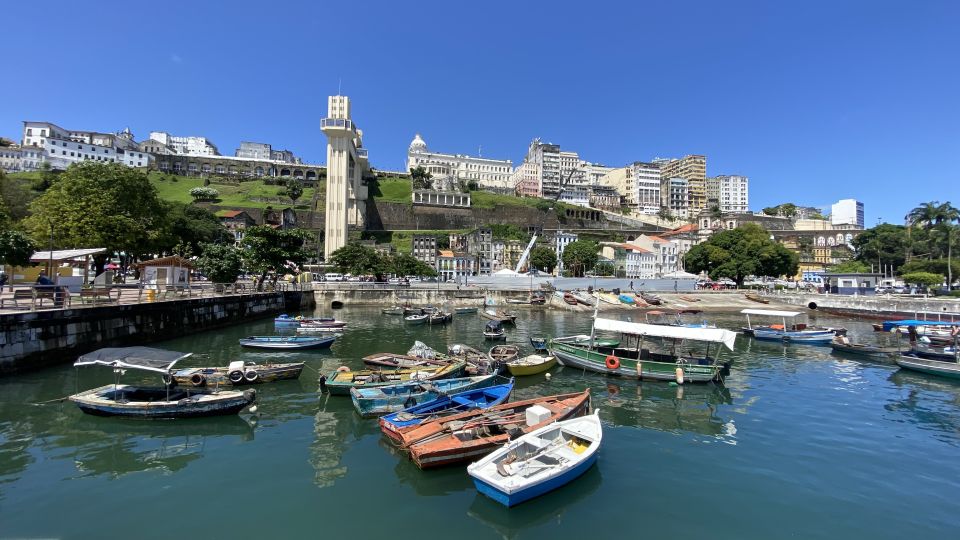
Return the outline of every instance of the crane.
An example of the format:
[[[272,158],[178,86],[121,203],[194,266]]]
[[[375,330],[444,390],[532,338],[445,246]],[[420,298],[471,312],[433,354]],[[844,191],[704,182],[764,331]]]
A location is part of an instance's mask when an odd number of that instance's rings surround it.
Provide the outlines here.
[[[531,250],[538,238],[538,234],[534,233],[528,245],[522,254],[515,269],[515,273],[520,273],[521,269],[526,262]],[[575,172],[581,170],[581,167],[577,167],[571,169],[566,179],[562,179],[558,186],[557,192],[553,199],[553,204],[557,203],[562,193],[564,187],[572,177]],[[542,233],[543,227],[543,222],[542,220],[540,229]]]

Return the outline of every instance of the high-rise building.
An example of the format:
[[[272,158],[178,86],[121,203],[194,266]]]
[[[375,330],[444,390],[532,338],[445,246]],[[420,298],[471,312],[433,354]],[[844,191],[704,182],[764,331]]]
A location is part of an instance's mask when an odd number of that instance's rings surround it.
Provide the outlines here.
[[[721,175],[706,179],[707,209],[717,206],[721,212],[739,213],[748,211],[749,206],[748,189],[749,180],[746,176],[732,175]]]
[[[691,210],[689,206],[689,187],[688,180],[681,178],[669,178],[661,180],[660,194],[661,196],[661,207],[668,209],[674,218],[681,219],[687,218],[690,214]]]
[[[457,154],[447,154],[430,151],[418,132],[408,148],[407,168],[424,167],[431,175],[435,188],[445,191],[457,191],[460,183],[476,182],[480,189],[502,193],[513,193],[515,188],[511,180],[513,169],[512,160],[501,160]]]
[[[843,199],[832,205],[831,212],[831,225],[855,225],[860,228],[864,228],[864,204],[854,199]]]
[[[634,183],[633,187],[636,211],[649,215],[657,214],[661,206],[661,174],[660,167],[657,163],[635,162],[630,166]]]
[[[518,194],[525,195],[536,192],[536,196],[547,198],[557,197],[562,182],[570,186],[587,186],[584,165],[576,152],[566,151],[561,151],[559,145],[543,143],[537,137],[531,142],[523,163],[520,167],[524,168],[524,175],[535,175],[535,180],[525,180],[530,184],[524,184],[522,190],[518,183],[517,190]],[[515,175],[516,180],[522,180]],[[537,188],[532,187],[534,182]],[[531,165],[524,167],[526,163]]]
[[[216,146],[204,137],[192,136],[175,136],[165,132],[150,132],[149,139],[150,139],[168,147],[174,152],[178,154],[197,156],[206,155],[214,156],[220,155]]]
[[[365,203],[369,191],[363,180],[364,174],[369,171],[369,166],[367,150],[362,147],[362,132],[351,119],[350,101],[348,97],[339,95],[328,97],[328,116],[321,120],[321,129],[328,138],[327,153],[327,184],[325,238],[324,245],[325,259],[329,260],[331,254],[346,244],[349,225],[363,226],[365,221]]]
[[[678,159],[666,159],[658,158],[653,161],[661,166],[661,180],[681,178],[688,180],[688,207],[691,214],[696,214],[705,209],[707,200],[706,189],[706,156],[700,155],[688,155]]]
[[[415,235],[412,239],[412,254],[414,258],[423,262],[432,268],[436,268],[437,260],[437,237],[430,235]]]

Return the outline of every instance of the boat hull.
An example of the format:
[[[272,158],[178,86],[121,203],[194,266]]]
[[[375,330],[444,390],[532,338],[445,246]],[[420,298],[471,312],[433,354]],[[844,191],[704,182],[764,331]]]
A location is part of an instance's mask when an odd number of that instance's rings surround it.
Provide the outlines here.
[[[379,422],[382,432],[390,439],[398,445],[402,444],[402,434],[414,429],[429,418],[441,417],[472,410],[483,409],[499,405],[508,400],[513,388],[513,381],[507,384],[497,385],[478,390],[470,390],[438,398],[404,410],[420,416],[409,420],[400,420],[397,412],[381,417]]]
[[[889,359],[898,354],[897,348],[887,348],[862,345],[856,346],[852,344],[845,344],[831,343],[830,345],[833,351],[844,354],[875,359],[880,360]]]
[[[375,371],[367,370],[359,372],[363,378],[373,374],[383,375],[387,380],[376,382],[360,382],[353,379],[357,372],[334,372],[328,375],[325,384],[326,390],[332,395],[350,395],[351,388],[374,388],[409,382],[420,381],[424,382],[438,379],[462,377],[467,363],[463,361],[457,361],[441,368],[415,368],[395,370],[379,370]],[[427,374],[417,378],[416,373]],[[348,376],[351,380],[345,380]]]
[[[613,370],[605,366],[607,353],[555,342],[551,343],[550,352],[562,366],[586,370],[611,376],[642,380],[669,381],[678,382],[676,371],[677,365],[675,361],[638,360],[618,357],[621,366]],[[696,364],[692,358],[684,367],[683,379],[685,383],[707,383],[712,381],[721,382],[725,365],[716,363],[704,365]],[[640,366],[639,374],[637,367],[638,362]]]
[[[192,391],[189,398],[184,391],[173,391],[170,400],[136,401],[115,400],[113,396],[134,395],[138,392],[149,392],[165,398],[165,388],[141,388],[128,385],[115,385],[111,384],[83,392],[69,397],[84,413],[97,416],[119,416],[133,418],[156,419],[168,419],[219,416],[236,414],[256,400],[256,391],[252,389],[241,391],[223,391],[216,393],[208,391]]]
[[[217,384],[238,386],[274,382],[282,380],[291,380],[299,378],[304,367],[304,363],[291,363],[287,364],[272,364],[244,366],[244,374],[251,370],[257,372],[257,376],[254,380],[250,380],[245,376],[241,381],[234,381],[229,376],[229,369],[224,367],[214,368],[191,368],[178,370],[171,375],[177,383],[182,386],[204,387]],[[203,378],[202,384],[194,384],[194,378],[197,374]]]
[[[273,341],[250,339],[243,339],[239,340],[239,344],[243,347],[250,348],[274,350],[295,350],[318,349],[329,348],[335,340],[335,336],[296,340],[279,340]]]
[[[582,461],[574,467],[557,476],[549,478],[526,489],[512,493],[506,493],[479,479],[473,478],[475,486],[480,493],[508,507],[514,506],[540,496],[564,486],[582,475],[596,463],[597,453],[593,452],[590,457]]]
[[[538,364],[528,365],[518,365],[507,363],[507,368],[511,375],[518,376],[527,376],[539,374],[547,371],[556,366],[557,362],[556,357],[549,357],[549,360]]]
[[[457,393],[480,389],[492,386],[495,381],[495,376],[476,377],[435,381],[436,390],[416,391],[422,385],[418,383],[408,383],[411,391],[388,394],[381,394],[374,397],[367,397],[358,389],[352,389],[350,393],[353,404],[358,413],[365,418],[376,417],[400,411],[424,402],[433,401],[442,395],[453,392]]]
[[[960,363],[936,360],[905,355],[901,355],[895,359],[896,364],[901,368],[930,375],[932,375],[954,379],[960,379]]]
[[[833,331],[788,331],[759,328],[753,328],[753,335],[754,339],[765,341],[777,341],[791,343],[822,344],[829,344],[836,335]]]

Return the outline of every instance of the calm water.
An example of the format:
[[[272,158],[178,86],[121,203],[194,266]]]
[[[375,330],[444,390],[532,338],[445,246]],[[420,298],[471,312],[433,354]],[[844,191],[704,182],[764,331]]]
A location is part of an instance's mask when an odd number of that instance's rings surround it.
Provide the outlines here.
[[[260,386],[262,418],[253,426],[238,417],[176,421],[130,421],[82,415],[72,404],[30,405],[111,381],[109,370],[90,368],[78,373],[70,366],[0,380],[0,537],[92,538],[121,536],[157,538],[183,534],[249,538],[315,538],[335,534],[351,538],[449,536],[460,538],[571,538],[590,535],[665,538],[957,538],[960,533],[960,383],[894,371],[893,367],[833,356],[829,348],[758,343],[738,337],[733,370],[724,387],[621,382],[558,367],[549,383],[541,376],[518,380],[517,399],[590,387],[605,423],[605,437],[597,467],[566,488],[508,511],[476,493],[463,467],[422,472],[380,438],[376,422],[355,416],[349,399],[318,395],[317,373],[345,365],[360,368],[360,357],[381,350],[404,352],[417,338],[439,349],[457,341],[480,346],[481,318],[464,314],[446,328],[411,327],[369,308],[337,311],[352,327],[328,352],[268,354],[245,352],[236,345],[240,336],[274,331],[270,320],[165,342],[157,346],[198,353],[183,365],[224,365],[230,359],[299,359],[309,365],[300,380]],[[511,342],[526,344],[529,334],[560,335],[590,331],[586,316],[530,310],[510,334]],[[855,336],[875,337],[863,323],[820,318],[821,324],[845,324]],[[734,329],[741,321],[733,316],[714,318],[720,324]]]

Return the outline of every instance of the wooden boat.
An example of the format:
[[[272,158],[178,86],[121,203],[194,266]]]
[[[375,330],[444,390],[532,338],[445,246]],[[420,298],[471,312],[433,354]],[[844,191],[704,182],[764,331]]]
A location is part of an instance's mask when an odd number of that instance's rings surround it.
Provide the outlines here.
[[[300,327],[305,328],[337,328],[342,329],[348,324],[345,322],[332,319],[328,320],[306,320],[300,322]]]
[[[635,300],[628,295],[624,294],[620,294],[618,297],[621,303],[625,304],[632,307],[636,304]]]
[[[755,309],[745,309],[740,311],[747,316],[747,327],[743,329],[743,334],[753,336],[756,340],[777,341],[788,343],[829,344],[836,335],[834,330],[827,329],[809,328],[804,324],[800,323],[787,324],[787,320],[793,320],[802,313],[797,312]],[[749,315],[756,315],[780,318],[783,323],[763,326],[752,326]]]
[[[494,384],[497,375],[485,375],[487,376],[466,377],[428,381],[416,381],[373,388],[351,388],[350,393],[353,404],[358,413],[364,417],[375,417],[394,412],[398,412],[418,404],[434,400],[443,395],[465,391],[485,388]]]
[[[535,351],[539,352],[543,352],[547,351],[547,338],[541,337],[530,337],[529,340],[531,345]]]
[[[574,297],[577,301],[580,304],[592,307],[595,301],[591,296],[584,292],[578,291],[573,293],[572,293]]]
[[[641,299],[645,302],[650,305],[654,305],[655,306],[663,304],[662,298],[656,295],[648,293],[640,292],[642,293],[638,293]]]
[[[398,444],[402,442],[401,433],[409,431],[426,421],[434,421],[447,416],[480,409],[484,409],[501,404],[508,399],[513,388],[514,382],[512,378],[506,383],[447,395],[440,395],[436,399],[381,417],[379,422],[382,432]]]
[[[618,297],[610,293],[605,293],[595,292],[594,295],[597,300],[603,303],[611,305],[619,305],[621,304]]]
[[[116,382],[69,396],[69,400],[77,404],[83,413],[100,416],[120,416],[138,418],[185,418],[236,414],[256,401],[257,392],[251,388],[243,391],[214,389],[178,388],[172,375],[174,364],[192,354],[144,347],[129,347],[125,348],[105,348],[80,356],[74,365],[78,367],[99,365],[113,368],[116,378]],[[162,374],[166,385],[161,387],[138,386],[119,383],[119,377],[128,369]]]
[[[275,324],[280,325],[300,325],[304,323],[339,323],[342,325],[346,325],[332,317],[310,317],[298,316],[292,317],[286,314],[282,314],[274,319]]]
[[[485,326],[483,333],[485,340],[494,340],[505,339],[505,332],[501,322],[496,320],[490,320]]]
[[[239,340],[239,344],[244,347],[264,349],[283,350],[295,350],[312,349],[329,348],[336,338],[336,336],[301,336],[250,336]]]
[[[246,385],[296,379],[301,375],[304,366],[304,362],[290,363],[270,363],[258,364],[251,362],[233,361],[226,367],[203,367],[178,369],[171,374],[176,384],[198,388],[221,385]]]
[[[546,372],[557,364],[556,357],[533,354],[525,357],[506,362],[507,368],[512,375],[517,376],[527,376]]]
[[[466,372],[471,375],[478,375],[499,374],[503,369],[502,365],[491,361],[488,355],[484,352],[469,346],[461,344],[455,344],[448,347],[448,358],[460,359],[467,362]]]
[[[703,299],[700,298],[686,295],[681,295],[678,297],[682,300],[689,302],[699,302]]]
[[[503,323],[515,324],[516,319],[518,315],[516,312],[510,312],[500,309],[496,310],[492,309],[485,309],[479,313],[485,318]]]
[[[834,351],[849,354],[877,359],[887,359],[900,353],[899,349],[895,347],[882,347],[850,342],[845,336],[835,336],[829,344]]]
[[[721,363],[718,356],[722,345],[733,351],[736,334],[730,330],[718,329],[690,328],[627,322],[609,319],[597,318],[594,322],[594,330],[618,332],[628,340],[628,346],[607,346],[594,339],[592,346],[588,335],[586,341],[580,336],[553,339],[550,343],[550,353],[561,365],[614,376],[643,380],[675,381],[681,384],[688,382],[694,383],[721,382],[728,371],[730,363]],[[671,346],[671,351],[684,350],[681,354],[653,352],[643,346],[649,337]],[[686,343],[704,343],[707,350],[701,355],[693,355],[688,347],[677,347]],[[711,348],[715,344],[715,352],[711,356]]]
[[[448,312],[438,311],[430,314],[427,319],[427,323],[430,325],[442,325],[448,323],[452,321],[452,314]]]
[[[488,355],[492,361],[497,362],[506,363],[515,360],[519,354],[519,348],[514,345],[496,345],[488,351]]]
[[[758,295],[759,294],[748,293],[744,293],[745,298],[754,302],[765,304],[769,304],[769,300]]]
[[[404,315],[405,308],[402,306],[392,306],[394,307],[384,308],[380,311],[384,314],[389,315],[396,315],[400,316]]]
[[[429,315],[421,313],[422,314],[416,314],[405,316],[404,319],[407,324],[416,325],[426,324]]]
[[[564,293],[563,294],[563,301],[569,305],[577,305],[578,303],[577,298],[572,294],[568,292]]]
[[[306,335],[327,334],[342,335],[346,330],[346,328],[340,327],[317,327],[309,326],[307,327],[301,326],[296,328],[296,334]]]
[[[362,358],[363,363],[369,366],[377,367],[398,368],[415,368],[425,366],[443,366],[449,364],[452,360],[441,358],[427,358],[386,352],[370,354]]]
[[[587,388],[584,392],[542,397],[508,403],[482,410],[462,413],[422,424],[416,428],[401,434],[402,446],[409,450],[412,459],[422,469],[436,467],[476,459],[491,452],[506,442],[555,422],[588,414],[590,407],[590,392]]]
[[[477,313],[478,309],[477,307],[456,307],[453,311],[457,314],[470,314]]]
[[[956,379],[960,379],[960,356],[955,352],[950,360],[941,359],[925,358],[915,351],[911,351],[895,357],[895,362],[900,368],[932,375]]]
[[[323,387],[332,395],[349,395],[350,389],[378,387],[413,381],[427,381],[446,378],[454,378],[462,375],[467,364],[463,361],[458,360],[445,366],[429,366],[413,368],[351,371],[351,370],[337,370],[325,376]]]
[[[404,317],[412,315],[420,315],[424,312],[422,308],[414,308],[409,306],[405,306],[402,314]]]
[[[507,507],[511,507],[564,486],[582,475],[596,462],[598,451],[602,441],[602,427],[597,410],[593,414],[554,423],[540,428],[514,440],[467,467],[467,472],[473,479],[478,491]]]
[[[546,296],[541,292],[531,292],[529,304],[532,305],[538,306],[546,304]]]

